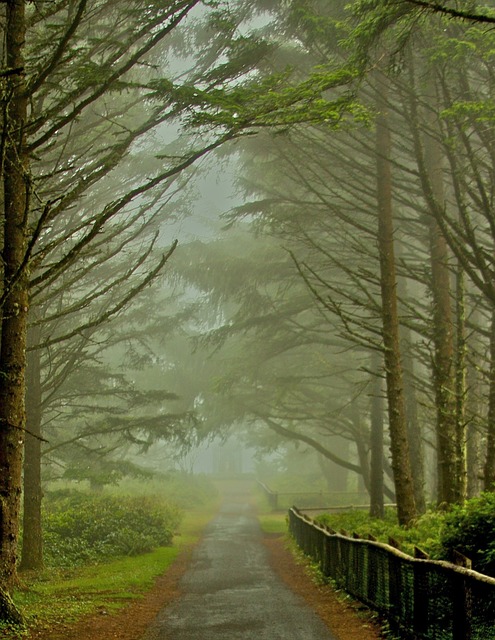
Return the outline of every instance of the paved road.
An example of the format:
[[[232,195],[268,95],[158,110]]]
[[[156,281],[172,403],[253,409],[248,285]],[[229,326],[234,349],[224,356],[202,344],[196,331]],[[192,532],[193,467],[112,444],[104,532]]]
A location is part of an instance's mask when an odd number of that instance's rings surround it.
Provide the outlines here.
[[[258,523],[247,504],[239,497],[231,496],[226,499],[218,515],[207,528],[203,541],[196,548],[190,567],[182,579],[181,586],[182,595],[179,599],[161,612],[142,640],[337,640],[327,629],[325,625],[300,597],[292,593],[270,568]]]

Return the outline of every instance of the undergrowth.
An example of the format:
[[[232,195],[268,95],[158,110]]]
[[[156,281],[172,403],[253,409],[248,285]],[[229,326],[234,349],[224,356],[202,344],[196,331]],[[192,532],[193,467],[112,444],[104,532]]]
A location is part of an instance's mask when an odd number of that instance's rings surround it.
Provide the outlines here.
[[[0,625],[0,637],[4,640],[20,640],[32,630],[40,631],[49,630],[55,637],[57,630],[75,622],[85,615],[93,615],[97,612],[110,614],[125,606],[132,599],[139,598],[152,587],[155,579],[166,571],[181,551],[192,546],[197,540],[206,523],[210,521],[215,506],[211,504],[207,507],[186,512],[179,532],[174,538],[173,546],[161,547],[151,552],[136,556],[122,557],[84,566],[73,566],[69,568],[48,567],[37,573],[21,573],[21,588],[14,593],[14,602],[21,609],[26,622],[25,626]]]
[[[91,563],[126,555],[137,555],[149,552],[158,547],[170,545],[181,520],[181,512],[176,505],[167,503],[155,497],[116,497],[105,495],[93,495],[70,491],[52,493],[45,502],[43,518],[43,533],[45,562],[48,566],[68,567]]]
[[[402,550],[410,555],[414,555],[414,546],[418,547],[424,551],[433,559],[452,561],[455,551],[467,556],[472,562],[473,569],[491,576],[495,576],[495,492],[484,492],[479,496],[467,500],[465,504],[452,506],[448,511],[440,510],[432,510],[417,519],[410,528],[402,527],[397,524],[395,510],[388,509],[383,520],[372,518],[365,512],[359,511],[319,515],[314,520],[337,531],[343,530],[366,538],[370,533],[381,542],[387,543],[390,537],[399,542]]]
[[[432,557],[438,557],[442,555],[440,537],[445,517],[444,513],[431,511],[417,519],[412,527],[407,528],[400,526],[397,522],[397,515],[395,509],[386,509],[384,519],[371,518],[366,511],[355,511],[331,514],[322,514],[316,517],[316,521],[337,531],[344,530],[351,534],[355,533],[361,537],[366,537],[370,534],[382,542],[388,543],[390,537],[399,542],[403,551],[411,555],[414,553],[414,546],[418,546]]]
[[[454,550],[459,551],[472,560],[474,569],[491,576],[495,576],[495,492],[484,492],[480,496],[470,499],[462,506],[455,506],[445,517],[445,525],[442,531],[441,539],[442,551],[448,559],[452,559]]]

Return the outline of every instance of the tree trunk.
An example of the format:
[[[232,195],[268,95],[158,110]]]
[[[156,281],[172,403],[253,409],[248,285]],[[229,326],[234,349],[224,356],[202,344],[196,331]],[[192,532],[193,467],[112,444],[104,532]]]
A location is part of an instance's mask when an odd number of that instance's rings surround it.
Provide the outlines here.
[[[426,513],[424,449],[422,431],[418,413],[418,402],[416,394],[416,390],[413,382],[414,368],[414,363],[412,358],[408,356],[405,360],[404,375],[404,388],[406,411],[408,437],[410,445],[410,450],[411,464],[413,476],[415,499],[418,514]]]
[[[467,494],[469,498],[479,495],[482,489],[482,474],[484,447],[482,443],[482,423],[484,427],[483,412],[480,400],[482,381],[482,377],[476,365],[478,354],[483,347],[479,331],[472,331],[469,336],[467,341],[469,353],[467,371],[467,387],[469,391],[466,401],[466,437],[467,479]],[[479,326],[482,322],[481,315],[476,307],[471,314],[471,321],[474,326]]]
[[[7,623],[17,625],[22,625],[24,621],[23,617],[13,602],[9,594],[0,587],[0,620]]]
[[[390,159],[391,143],[387,112],[388,80],[383,74],[378,73],[376,100],[378,115],[376,125],[377,177],[378,224],[378,242],[379,246],[384,355],[386,375],[389,420],[391,459],[397,503],[399,523],[408,526],[416,516],[416,509],[414,497],[414,487],[411,470],[404,398],[403,377],[399,343],[399,319],[398,315],[396,270],[394,248],[394,231],[392,205],[391,164]]]
[[[466,317],[465,300],[465,278],[462,266],[459,263],[456,274],[456,329],[455,378],[455,394],[456,408],[455,412],[456,422],[456,476],[458,484],[457,490],[459,494],[458,502],[462,503],[467,497],[467,436],[466,429],[467,367]]]
[[[0,567],[0,587],[9,592],[17,582],[16,565],[20,510],[22,461],[25,427],[25,362],[28,301],[28,280],[24,261],[26,250],[26,236],[29,202],[28,194],[29,190],[28,165],[25,141],[25,129],[27,105],[23,75],[12,75],[4,80],[7,86],[4,99],[7,103],[3,134],[5,149],[3,181],[4,192],[3,249],[3,293],[5,301],[2,308],[0,352],[0,553],[2,560]],[[25,38],[24,0],[12,0],[6,4],[6,63],[8,68],[21,68],[24,64],[22,52]]]
[[[448,246],[435,217],[435,210],[431,210],[428,227],[430,245],[431,287],[433,302],[433,338],[434,346],[433,369],[433,378],[437,415],[436,433],[437,441],[438,504],[454,504],[462,501],[463,497],[461,480],[458,475],[459,464],[458,459],[456,402],[455,353],[450,281],[450,271],[448,265],[449,253]],[[444,207],[444,194],[440,145],[428,133],[424,138],[425,167],[429,184],[430,197],[426,196],[430,207],[435,209]]]
[[[466,434],[466,448],[467,470],[467,497],[471,498],[479,495],[482,489],[482,439],[479,426],[475,416],[467,423]],[[472,402],[470,398],[469,405]]]
[[[400,330],[401,342],[400,341],[403,365],[404,392],[407,429],[410,451],[411,466],[413,477],[416,509],[420,515],[426,512],[425,480],[424,450],[422,429],[418,415],[418,403],[414,381],[414,360],[412,356],[413,337],[411,329],[407,326],[401,326]],[[408,295],[407,281],[403,278],[398,281],[399,303],[401,298],[406,299]]]
[[[489,398],[488,405],[487,428],[486,455],[484,467],[484,489],[488,491],[495,491],[495,311],[492,312],[490,342],[490,358],[489,381]]]
[[[370,419],[371,423],[370,444],[370,516],[377,518],[384,518],[384,480],[383,457],[384,439],[383,435],[384,425],[384,410],[381,359],[379,353],[373,352],[372,357],[372,369],[374,377],[372,382]]]
[[[41,422],[42,418],[41,407],[42,398],[41,385],[41,365],[40,360],[41,354],[37,348],[28,353],[27,362],[27,393],[26,397],[27,427],[25,446],[24,463],[23,525],[22,548],[20,570],[36,570],[43,567],[41,512],[42,495],[41,474]],[[28,331],[28,344],[33,347],[39,343],[40,333],[38,326]]]
[[[350,401],[346,409],[346,413],[352,426],[351,429],[354,439],[358,461],[358,465],[363,472],[357,476],[357,493],[369,493],[370,483],[369,443],[367,434],[362,425],[362,418],[359,404],[351,397]]]
[[[344,493],[347,491],[348,474],[348,470],[335,463],[324,456],[317,451],[317,457],[318,465],[325,479],[329,493],[335,492]],[[337,452],[341,456],[345,458],[349,456],[349,440],[333,438],[332,450]]]
[[[436,107],[438,101],[434,85],[430,78],[424,100],[428,107],[424,111],[420,122],[418,102],[411,92],[410,106],[410,122],[423,194],[428,210],[427,225],[430,249],[431,289],[433,300],[433,338],[434,348],[432,377],[437,415],[436,426],[437,461],[437,500],[439,504],[453,504],[462,502],[465,496],[465,469],[464,422],[458,418],[459,411],[458,398],[464,403],[464,396],[457,396],[459,378],[456,369],[456,354],[451,293],[449,261],[450,254],[446,240],[441,230],[445,204],[444,184],[442,163],[443,149],[439,141],[441,133]],[[414,66],[414,57],[410,55],[410,86],[415,87]]]

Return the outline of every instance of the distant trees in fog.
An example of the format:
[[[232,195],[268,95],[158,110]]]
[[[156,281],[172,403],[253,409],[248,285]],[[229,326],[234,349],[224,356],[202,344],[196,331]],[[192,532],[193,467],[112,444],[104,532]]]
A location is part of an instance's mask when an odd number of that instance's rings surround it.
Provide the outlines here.
[[[238,368],[239,399],[247,396],[246,385],[250,384],[250,405],[243,401],[243,410],[255,423],[260,421],[283,438],[299,439],[320,450],[327,442],[328,433],[342,432],[343,406],[363,407],[375,397],[374,377],[386,377],[388,435],[384,455],[390,462],[401,522],[406,525],[425,504],[425,497],[444,505],[462,502],[467,495],[493,485],[493,241],[493,166],[492,35],[475,21],[457,22],[412,11],[394,12],[400,3],[375,3],[376,14],[367,6],[356,3],[357,28],[346,33],[342,7],[312,1],[280,17],[285,40],[271,60],[275,69],[296,61],[298,70],[316,65],[363,64],[372,70],[361,80],[352,99],[352,114],[358,113],[354,99],[362,101],[361,128],[324,120],[294,128],[289,117],[276,136],[266,134],[245,142],[240,183],[251,200],[231,214],[231,224],[250,225],[258,239],[249,260],[240,255],[238,270],[246,274],[245,287],[223,293],[229,304],[228,323],[214,333],[244,346],[247,366]],[[337,400],[323,390],[322,380],[342,385],[341,356],[354,372],[348,394]],[[345,430],[358,451],[373,452],[369,407],[363,417],[364,448],[354,430]],[[273,253],[257,258],[256,248],[265,236]],[[284,274],[279,267],[280,247],[293,258]],[[360,473],[369,476],[369,461],[360,456]],[[368,364],[375,353],[381,354],[381,366]],[[382,476],[374,456],[374,482]],[[212,290],[222,291],[222,283],[212,278]],[[434,460],[435,473],[424,475]],[[348,48],[336,46],[347,37]]]
[[[30,3],[20,0],[1,5],[2,40],[0,169],[3,189],[0,377],[0,588],[11,590],[15,582],[25,441],[26,567],[40,565],[41,450],[73,474],[80,472],[70,453],[79,448],[103,467],[104,454],[129,446],[147,448],[157,437],[185,442],[245,423],[253,442],[300,442],[361,478],[370,495],[374,515],[382,513],[384,495],[397,498],[400,522],[407,525],[432,497],[441,505],[457,503],[495,482],[495,284],[493,53],[493,5],[451,7],[413,0],[344,3],[322,1],[205,3],[194,0]],[[235,139],[231,151],[242,170],[237,183],[245,202],[228,213],[225,233],[209,244],[193,243],[179,253],[171,239],[163,240],[163,221],[174,211],[187,209],[187,182],[192,164]],[[173,279],[174,296],[154,287],[167,266]],[[148,375],[139,373],[140,360],[156,349]],[[334,446],[336,440],[352,443],[350,456]],[[186,349],[189,333],[195,336],[195,353]],[[175,336],[165,348],[160,338]]]

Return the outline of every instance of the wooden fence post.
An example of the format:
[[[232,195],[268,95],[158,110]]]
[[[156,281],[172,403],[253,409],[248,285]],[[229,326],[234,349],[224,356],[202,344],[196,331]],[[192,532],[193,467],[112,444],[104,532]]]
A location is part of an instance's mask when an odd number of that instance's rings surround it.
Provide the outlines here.
[[[429,602],[430,598],[428,584],[428,567],[424,564],[420,562],[415,562],[413,572],[413,618],[414,632],[419,635],[423,633],[426,638],[429,627]],[[415,545],[414,550],[414,557],[417,559],[428,560],[430,556]]]
[[[368,569],[367,582],[367,598],[368,602],[376,602],[376,600],[378,589],[378,564],[376,555],[376,551],[369,546],[367,546],[367,553],[368,557],[367,564]],[[368,540],[374,542],[378,541],[372,534],[368,535]]]
[[[472,590],[469,583],[469,577],[463,574],[459,574],[455,576],[453,584],[453,640],[471,640],[472,636]],[[455,550],[453,556],[454,564],[468,569],[472,569],[472,560]]]
[[[402,560],[390,552],[388,559],[389,584],[388,607],[391,627],[394,632],[398,632],[402,621]],[[400,543],[390,536],[388,540],[389,545],[400,551]]]

